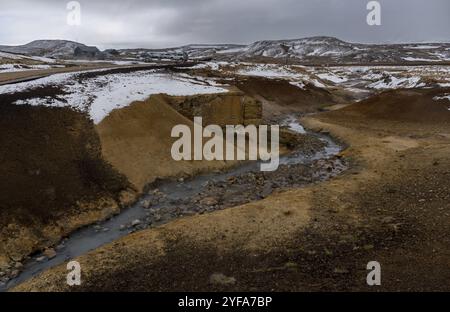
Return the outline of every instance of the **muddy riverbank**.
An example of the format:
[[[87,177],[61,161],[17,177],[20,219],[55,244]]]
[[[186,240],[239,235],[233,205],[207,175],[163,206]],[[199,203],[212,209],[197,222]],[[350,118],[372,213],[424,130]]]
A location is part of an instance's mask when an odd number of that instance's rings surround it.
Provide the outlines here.
[[[402,90],[389,92],[346,108],[309,117],[303,120],[307,127],[329,132],[349,145],[342,156],[351,161],[351,168],[341,175],[324,182],[274,193],[263,199],[228,209],[178,219],[164,225],[131,234],[77,258],[82,267],[82,286],[69,288],[64,280],[67,272],[64,264],[48,270],[13,289],[19,291],[42,290],[91,291],[212,291],[400,291],[448,291],[450,248],[448,224],[450,219],[449,209],[450,127],[450,113],[442,108],[443,102],[437,102],[432,99],[446,90]],[[379,261],[382,269],[382,286],[369,287],[366,282],[368,261]],[[434,109],[442,111],[437,117]],[[402,110],[391,110],[400,105]]]
[[[35,276],[41,272],[68,260],[73,259],[99,247],[136,231],[156,227],[178,218],[195,215],[199,215],[236,206],[263,199],[274,193],[326,180],[339,174],[346,169],[347,165],[343,159],[337,156],[343,148],[326,135],[313,133],[298,134],[297,145],[294,151],[282,157],[279,169],[273,172],[259,172],[259,164],[252,162],[234,168],[188,178],[170,179],[159,179],[147,187],[148,192],[134,205],[108,220],[82,229],[69,236],[50,250],[54,251],[49,258],[48,251],[33,255],[21,268],[21,274],[3,285],[3,290],[10,288]],[[289,119],[291,129],[303,129],[300,125]]]

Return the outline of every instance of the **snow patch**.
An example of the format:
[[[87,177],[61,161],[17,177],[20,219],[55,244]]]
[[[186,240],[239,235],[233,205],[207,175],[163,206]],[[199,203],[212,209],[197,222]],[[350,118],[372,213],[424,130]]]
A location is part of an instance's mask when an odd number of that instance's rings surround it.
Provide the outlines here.
[[[317,76],[322,79],[330,81],[334,83],[340,83],[348,81],[348,79],[346,78],[340,77],[332,73],[325,73],[321,74],[318,74]]]
[[[433,100],[437,101],[440,100],[444,100],[446,99],[450,101],[450,94],[446,94],[442,96],[437,96],[433,97]]]
[[[399,78],[392,76],[390,76],[384,79],[368,85],[369,88],[378,89],[386,89],[407,88],[424,87],[426,83],[420,83],[421,79],[421,77],[411,77]]]
[[[402,59],[406,61],[417,61],[434,62],[438,62],[441,60],[431,59],[418,58],[410,57],[403,57]]]
[[[34,98],[26,101],[18,101],[14,104],[42,105],[59,107],[64,106],[68,106],[81,111],[87,111],[96,124],[100,122],[113,110],[119,108],[126,107],[134,101],[144,100],[153,94],[165,93],[171,95],[180,96],[185,95],[206,94],[227,92],[228,90],[221,87],[209,85],[207,82],[197,80],[186,76],[172,75],[165,73],[160,73],[154,70],[149,70],[130,73],[124,73],[99,76],[80,82],[73,78],[74,73],[66,74],[59,74],[33,81],[12,85],[0,86],[0,93],[19,92],[31,87],[53,84],[62,84],[64,90],[67,94],[58,96],[58,99],[51,98],[51,99]]]

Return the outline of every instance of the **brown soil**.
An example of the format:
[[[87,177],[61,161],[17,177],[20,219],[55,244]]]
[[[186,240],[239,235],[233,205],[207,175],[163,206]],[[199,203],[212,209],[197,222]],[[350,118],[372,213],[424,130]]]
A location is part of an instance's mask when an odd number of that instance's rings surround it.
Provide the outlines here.
[[[179,124],[188,125],[193,133],[193,120],[188,119],[172,108],[168,103],[170,97],[163,95],[155,95],[145,102],[136,102],[124,108],[115,110],[96,127],[101,141],[104,158],[128,178],[138,190],[142,191],[146,185],[152,182],[157,178],[180,176],[189,176],[202,171],[220,169],[234,164],[234,162],[216,161],[174,161],[171,156],[172,145],[178,138],[171,138],[172,127]]]
[[[85,79],[107,74],[128,73],[133,71],[153,69],[158,69],[191,66],[195,63],[174,64],[168,65],[131,65],[121,66],[104,63],[98,63],[96,64],[85,64],[78,66],[68,65],[62,68],[40,69],[8,73],[0,73],[0,85],[5,84],[30,80],[44,77],[55,74],[76,72],[79,71],[91,71],[93,72],[82,73],[78,75],[78,79]],[[104,71],[95,71],[95,69],[109,69]]]
[[[437,116],[430,107],[432,96],[442,90],[425,90],[394,91],[365,102],[352,105],[347,108],[317,115],[302,120],[311,128],[330,132],[350,146],[343,155],[354,167],[341,176],[329,181],[272,195],[264,200],[209,214],[181,219],[160,227],[135,233],[77,259],[82,265],[82,286],[71,288],[67,286],[65,264],[50,270],[19,286],[14,290],[95,290],[110,291],[115,290],[170,291],[209,290],[324,291],[328,290],[399,291],[435,291],[450,290],[450,235],[448,225],[450,221],[450,186],[448,182],[450,171],[450,111]],[[380,262],[382,269],[382,286],[370,287],[366,285],[367,263],[374,260]],[[236,278],[234,283],[221,283],[210,279],[215,272]],[[395,116],[393,105],[414,108],[418,115],[411,116],[409,111],[399,111]],[[391,97],[395,98],[389,106],[386,102]],[[387,112],[383,114],[381,109],[384,105]]]
[[[318,131],[326,131],[347,143],[349,147],[342,156],[352,162],[352,169],[330,181],[271,195],[263,200],[209,214],[184,218],[157,228],[132,234],[77,259],[82,265],[82,286],[71,288],[67,286],[65,264],[47,271],[14,289],[20,291],[66,290],[101,291],[125,290],[158,291],[264,290],[269,291],[357,291],[437,291],[450,290],[450,233],[448,225],[450,221],[450,186],[448,182],[450,171],[450,112],[442,109],[443,102],[431,100],[436,95],[449,90],[426,90],[392,91],[342,109],[316,115],[302,120],[306,125]],[[380,262],[382,269],[382,286],[370,287],[366,285],[367,263],[374,260]],[[215,273],[222,273],[236,280],[231,283],[221,283],[210,277]]]
[[[223,127],[227,125],[237,125],[260,124],[262,117],[262,106],[260,102],[251,97],[247,96],[243,93],[238,91],[232,92],[222,94],[200,95],[197,96],[167,97],[168,103],[177,111],[190,120],[197,116],[202,116],[204,125],[215,124]]]
[[[135,103],[125,108],[114,111],[98,125],[94,126],[87,115],[72,109],[22,105],[13,105],[13,101],[24,100],[38,96],[57,97],[65,92],[58,86],[46,86],[32,89],[18,93],[1,95],[0,140],[4,147],[1,154],[0,172],[2,177],[0,200],[0,242],[0,270],[12,262],[16,262],[38,250],[56,244],[60,239],[79,227],[107,218],[134,200],[136,196],[135,191],[142,192],[145,186],[159,178],[193,175],[200,172],[220,169],[237,164],[223,161],[211,162],[204,161],[176,162],[171,158],[171,147],[175,138],[170,140],[173,125],[185,124],[193,128],[193,123],[170,106],[176,100],[166,95],[152,96],[148,101]],[[184,97],[177,97],[176,101],[186,101],[204,107],[199,113],[206,116],[206,123],[218,111],[214,108],[222,109],[221,117],[226,121],[232,120],[234,115],[248,121],[248,117],[261,117],[248,108],[261,109],[256,101],[239,94]],[[85,79],[96,73],[89,72],[90,76],[78,75],[78,79]],[[130,71],[129,68],[112,69],[116,72]]]
[[[106,210],[118,210],[119,193],[127,189],[128,181],[102,159],[99,139],[92,123],[86,116],[67,108],[55,108],[11,105],[3,103],[0,107],[0,143],[2,147],[0,167],[0,190],[0,225],[2,229],[0,233],[0,259],[3,264],[11,257],[16,260],[51,242],[55,243],[62,236],[73,230],[78,226],[96,221],[87,215],[83,218],[87,203],[97,203],[97,207],[91,207],[93,215],[97,210],[96,219]],[[74,217],[80,217],[76,227],[70,219]]]
[[[376,119],[389,120],[399,122],[449,123],[448,100],[443,100],[439,101],[433,100],[433,97],[441,95],[450,92],[450,88],[439,88],[441,89],[405,90],[396,90],[384,92],[363,101],[356,105],[348,106],[342,110],[349,115],[353,114],[356,116],[361,115],[368,119]]]
[[[111,65],[98,65],[92,66],[78,66],[62,68],[56,68],[40,70],[33,70],[16,72],[8,73],[0,73],[0,85],[3,84],[8,83],[12,81],[18,81],[30,79],[34,78],[43,77],[53,74],[60,73],[73,72],[85,70],[99,69],[102,68],[111,67]]]
[[[262,101],[264,110],[264,118],[269,119],[275,118],[279,115],[291,113],[314,113],[327,106],[347,102],[351,99],[335,95],[328,90],[309,85],[304,89],[299,88],[282,79],[270,79],[259,77],[249,77],[245,78],[236,78],[236,86],[247,94],[256,98]]]

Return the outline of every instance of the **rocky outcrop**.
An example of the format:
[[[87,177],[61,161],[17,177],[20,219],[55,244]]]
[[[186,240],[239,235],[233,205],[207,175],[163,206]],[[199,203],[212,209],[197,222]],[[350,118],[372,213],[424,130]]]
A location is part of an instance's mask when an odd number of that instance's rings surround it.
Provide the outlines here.
[[[102,158],[100,142],[92,122],[83,114],[67,108],[55,108],[4,104],[0,108],[0,143],[2,147],[0,154],[0,190],[0,265],[6,265],[10,260],[19,261],[24,256],[58,242],[61,237],[80,227],[105,218],[119,212],[120,208],[130,201],[125,194],[132,194],[127,179]]]
[[[238,93],[229,94],[183,97],[174,98],[166,95],[155,95],[146,101],[133,103],[127,107],[115,110],[99,124],[95,126],[87,115],[68,108],[3,104],[0,108],[0,144],[4,147],[0,155],[0,189],[0,273],[16,271],[9,269],[32,253],[53,246],[76,229],[110,217],[134,202],[138,193],[145,191],[145,186],[159,178],[194,175],[200,172],[222,169],[237,164],[232,161],[193,161],[177,162],[171,158],[171,147],[176,138],[170,137],[173,125],[184,124],[194,128],[190,114],[205,117],[205,123],[229,124],[259,122],[261,113],[260,103],[251,98]],[[169,103],[179,103],[178,109],[182,110],[186,115],[176,111]]]
[[[87,58],[96,59],[103,58],[104,54],[96,47],[88,46],[79,46],[75,48],[73,55],[76,58]]]
[[[253,98],[245,95],[240,92],[230,92],[230,93],[184,97],[171,97],[167,99],[171,106],[186,117],[191,120],[196,116],[202,116],[204,125],[213,124],[221,126],[243,124],[243,125],[254,124],[260,124],[262,117],[262,106],[260,102]]]
[[[203,171],[220,169],[233,164],[233,162],[217,161],[174,161],[171,155],[172,144],[177,139],[170,136],[173,126],[181,124],[186,125],[193,129],[193,120],[181,114],[175,110],[168,103],[175,98],[164,95],[153,95],[147,101],[135,102],[128,106],[114,111],[101,122],[97,127],[102,146],[103,157],[125,176],[138,190],[142,191],[146,185],[154,181],[158,178],[163,178],[179,176],[189,176]],[[207,96],[191,96],[190,100],[194,111],[201,107],[202,100],[211,98]],[[223,105],[240,104],[240,97],[229,98],[230,102]],[[201,110],[197,116],[205,116],[205,119],[211,121],[210,115],[202,115]]]

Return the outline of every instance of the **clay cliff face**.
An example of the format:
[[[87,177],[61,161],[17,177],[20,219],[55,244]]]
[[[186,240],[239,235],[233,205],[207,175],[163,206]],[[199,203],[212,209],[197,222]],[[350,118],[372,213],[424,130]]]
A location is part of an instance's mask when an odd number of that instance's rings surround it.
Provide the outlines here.
[[[0,106],[0,143],[2,147],[0,157],[0,227],[0,269],[36,251],[55,244],[64,236],[81,227],[111,216],[132,203],[148,184],[159,178],[193,175],[197,173],[232,166],[236,162],[216,161],[191,161],[175,162],[171,156],[171,147],[176,138],[171,138],[171,128],[179,123],[193,127],[191,116],[203,116],[205,124],[237,124],[253,122],[258,123],[261,117],[261,105],[256,101],[239,93],[233,94],[207,95],[175,98],[164,95],[155,95],[146,101],[134,103],[127,107],[115,110],[96,127],[86,115],[67,108],[56,108],[5,104]]]
[[[2,147],[0,154],[0,190],[0,262],[7,263],[10,259],[17,260],[47,244],[57,242],[61,237],[78,227],[92,222],[107,215],[119,210],[122,195],[129,187],[128,180],[102,158],[99,138],[93,124],[85,115],[66,108],[53,108],[4,104],[0,106],[0,143]]]

